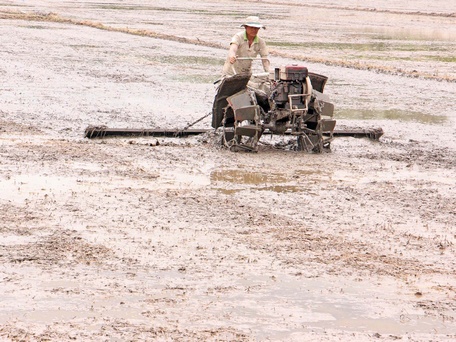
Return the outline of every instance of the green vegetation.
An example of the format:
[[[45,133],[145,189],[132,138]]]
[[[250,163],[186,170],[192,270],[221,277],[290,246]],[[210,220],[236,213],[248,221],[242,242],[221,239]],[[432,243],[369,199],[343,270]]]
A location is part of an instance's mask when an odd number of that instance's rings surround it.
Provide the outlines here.
[[[434,55],[430,56],[426,56],[426,59],[431,60],[437,61],[439,62],[452,63],[456,63],[456,56],[437,56]]]
[[[447,122],[448,118],[443,115],[435,115],[431,113],[422,113],[410,111],[402,110],[370,110],[342,109],[338,109],[335,114],[335,118],[361,120],[394,120],[410,122],[415,122],[431,124],[441,124]]]
[[[119,10],[140,11],[151,10],[158,11],[177,12],[181,11],[181,12],[185,10],[182,10],[169,8],[150,6],[127,5],[108,4],[99,4],[94,6],[94,7],[107,10]],[[184,11],[187,12],[189,11]]]
[[[96,45],[84,44],[71,44],[73,45],[68,45],[71,47],[77,49],[87,49],[85,48],[89,49],[98,48],[100,47]]]
[[[55,30],[56,28],[51,27],[47,26],[37,25],[26,25],[28,26],[23,26],[23,27],[31,29],[51,29]]]
[[[435,45],[411,43],[405,44],[401,42],[383,42],[361,43],[349,43],[329,42],[325,43],[319,42],[303,42],[299,43],[291,42],[278,42],[272,41],[267,44],[275,47],[298,48],[328,50],[337,50],[368,51],[384,51],[388,52],[395,51],[407,51],[411,52],[420,51],[450,51],[449,47],[441,45]]]
[[[212,57],[197,56],[193,56],[189,55],[185,56],[167,55],[168,56],[163,56],[151,58],[150,60],[161,63],[180,65],[213,65],[217,66],[222,65],[224,61],[222,61],[218,58]]]

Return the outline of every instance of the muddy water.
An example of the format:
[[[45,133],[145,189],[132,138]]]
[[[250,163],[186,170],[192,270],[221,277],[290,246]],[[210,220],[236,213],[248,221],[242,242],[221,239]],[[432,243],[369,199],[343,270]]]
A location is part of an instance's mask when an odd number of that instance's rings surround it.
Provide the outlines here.
[[[250,329],[259,339],[268,338],[282,340],[290,340],[294,333],[298,333],[307,327],[314,329],[340,329],[353,332],[371,331],[380,334],[401,335],[411,331],[415,333],[452,333],[453,326],[440,319],[434,318],[411,306],[398,308],[395,303],[407,296],[414,302],[421,300],[412,293],[403,292],[397,284],[380,279],[381,285],[375,286],[362,280],[354,281],[328,277],[316,278],[299,278],[285,274],[278,274],[274,276],[246,275],[244,279],[231,283],[231,287],[245,290],[221,295],[201,294],[186,299],[189,306],[196,304],[205,308],[205,315],[215,318],[230,317],[230,325],[240,329]],[[30,309],[23,309],[30,304],[25,301],[7,295],[1,300],[9,309],[0,311],[0,323],[5,323],[12,317],[19,317],[23,322],[49,324],[61,321],[85,319],[95,320],[107,315],[115,318],[146,323],[150,320],[144,315],[147,310],[147,301],[153,300],[148,296],[139,294],[123,295],[121,299],[106,294],[93,296],[89,300],[77,295],[68,301],[65,293],[78,293],[82,291],[98,291],[96,284],[87,279],[85,281],[65,280],[54,280],[42,281],[38,289],[54,295],[40,298]],[[176,271],[164,271],[154,274],[154,278],[161,279],[162,283],[184,283],[186,276]],[[180,301],[174,291],[166,298],[166,288],[156,288],[161,291],[156,300],[173,302]],[[152,286],[150,274],[137,273],[136,280]],[[124,277],[123,273],[110,272],[102,275],[104,279],[114,279]],[[286,326],[277,327],[276,322],[284,319],[286,316]],[[211,328],[210,322],[201,322],[200,327]],[[214,324],[223,324],[221,320],[214,320]],[[185,316],[180,319],[185,322]]]
[[[121,187],[137,187],[146,186],[150,189],[196,189],[203,188],[215,190],[228,195],[244,191],[269,191],[277,193],[305,193],[309,195],[317,195],[320,187],[324,185],[356,180],[353,173],[342,170],[302,169],[289,172],[249,171],[241,167],[234,169],[227,168],[210,170],[202,170],[190,173],[182,170],[171,170],[155,175],[152,179],[132,180],[116,177],[110,177],[110,182],[106,185],[104,176],[96,177],[66,177],[43,174],[33,174],[23,173],[0,179],[1,192],[0,199],[16,203],[27,203],[31,201],[52,201],[56,198],[71,198],[77,191],[88,192],[106,190]],[[451,170],[424,173],[419,167],[414,169],[396,170],[393,174],[388,170],[384,172],[378,169],[376,177],[384,180],[393,181],[406,180],[411,177],[417,181],[431,181],[440,183],[445,186],[453,183]],[[95,172],[100,171],[100,166],[84,163],[83,168]],[[356,182],[371,182],[369,177],[362,177]],[[146,163],[142,163],[143,167],[148,167]],[[312,186],[308,186],[310,179]],[[73,163],[76,168],[78,163]],[[143,138],[143,142],[148,140]]]
[[[278,279],[249,279],[244,285],[253,287],[259,284],[270,283],[272,288],[253,299],[247,294],[241,298],[237,297],[236,302],[240,304],[232,310],[239,314],[248,317],[258,317],[258,321],[267,321],[273,319],[274,313],[287,312],[296,324],[295,330],[308,324],[325,329],[346,329],[352,331],[373,331],[383,334],[402,334],[413,329],[417,332],[432,332],[434,328],[439,331],[449,333],[453,327],[447,325],[442,321],[428,317],[418,310],[411,309],[405,314],[398,314],[394,306],[395,301],[399,299],[397,287],[392,284],[373,287],[361,281],[355,281],[328,279],[308,279],[298,280],[285,276]],[[277,331],[271,334],[275,338],[286,338],[288,334],[293,333],[293,329],[286,333]],[[250,301],[255,301],[255,307],[258,303],[260,308],[249,307]],[[397,317],[402,317],[398,321]]]
[[[57,340],[84,339],[143,340],[158,327],[172,340],[216,340],[211,334],[232,329],[245,334],[251,340],[326,341],[332,332],[335,340],[370,340],[381,335],[382,339],[451,340],[455,332],[454,301],[454,216],[455,84],[419,78],[421,72],[439,76],[454,75],[454,17],[390,12],[395,10],[450,11],[455,1],[375,2],[378,11],[343,9],[361,4],[354,0],[324,4],[311,0],[307,8],[297,1],[262,1],[261,14],[268,22],[268,30],[261,31],[275,49],[321,59],[321,63],[298,59],[311,70],[331,77],[325,90],[335,103],[338,125],[357,126],[381,125],[386,133],[380,142],[351,138],[335,139],[330,154],[310,155],[267,149],[254,155],[232,154],[196,139],[182,140],[115,139],[89,142],[81,137],[88,124],[105,124],[111,127],[181,128],[210,111],[214,94],[212,82],[220,71],[228,40],[248,10],[245,4],[259,2],[157,1],[150,7],[113,0],[111,5],[89,0],[84,2],[64,1],[14,1],[0,6],[16,11],[55,12],[62,18],[87,20],[126,29],[119,33],[83,25],[10,19],[2,20],[3,44],[0,72],[3,77],[1,117],[0,238],[1,338],[49,340],[47,332]],[[389,74],[334,65],[338,59],[371,63],[393,71]],[[170,41],[127,33],[130,27],[172,35]],[[272,58],[275,66],[298,62],[293,56]],[[30,127],[44,138],[32,141]],[[209,127],[209,118],[197,127]],[[190,37],[195,45],[180,38]],[[304,202],[302,212],[295,208]]]

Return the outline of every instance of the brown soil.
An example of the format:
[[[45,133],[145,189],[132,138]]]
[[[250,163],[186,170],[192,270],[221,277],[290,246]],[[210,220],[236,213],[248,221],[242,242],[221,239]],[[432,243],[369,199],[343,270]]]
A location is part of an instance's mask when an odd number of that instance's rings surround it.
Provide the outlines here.
[[[449,341],[456,339],[456,268],[455,231],[456,213],[455,52],[454,1],[419,1],[369,2],[369,8],[351,0],[325,3],[292,1],[154,1],[152,6],[128,1],[95,2],[47,1],[13,1],[0,2],[1,59],[0,118],[0,339],[16,341],[55,340],[266,341],[364,341],[368,340]],[[325,91],[336,105],[337,128],[382,127],[385,133],[380,140],[336,138],[327,154],[298,153],[282,147],[290,140],[286,137],[265,138],[258,153],[233,153],[219,147],[219,131],[191,138],[132,138],[84,139],[84,129],[91,124],[122,128],[182,128],[210,112],[215,91],[213,83],[219,76],[229,41],[246,15],[257,12],[268,26],[261,34],[270,42],[272,64],[304,63],[312,71],[329,76]],[[196,124],[194,128],[210,128],[210,116]]]

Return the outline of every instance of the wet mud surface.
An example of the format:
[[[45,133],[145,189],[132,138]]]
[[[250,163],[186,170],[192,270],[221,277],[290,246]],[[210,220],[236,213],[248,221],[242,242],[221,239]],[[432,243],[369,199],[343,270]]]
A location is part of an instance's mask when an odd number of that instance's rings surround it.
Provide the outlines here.
[[[451,341],[456,338],[455,183],[456,169],[454,24],[455,7],[451,1],[388,3],[377,1],[364,8],[355,1],[320,4],[315,0],[302,7],[295,1],[154,1],[153,6],[129,1],[98,2],[40,1],[31,4],[24,1],[1,1],[0,102],[0,339],[21,340],[304,341],[364,341],[368,340]],[[311,154],[287,150],[288,137],[264,137],[258,153],[233,153],[219,147],[219,131],[188,138],[128,138],[86,139],[83,132],[88,125],[105,125],[115,128],[182,128],[210,112],[215,91],[213,83],[220,73],[230,37],[253,8],[264,19],[268,29],[260,33],[270,42],[272,66],[303,62],[309,70],[329,76],[325,91],[336,105],[337,129],[382,127],[385,133],[380,140],[336,138],[329,153]],[[209,128],[210,116],[194,128]]]

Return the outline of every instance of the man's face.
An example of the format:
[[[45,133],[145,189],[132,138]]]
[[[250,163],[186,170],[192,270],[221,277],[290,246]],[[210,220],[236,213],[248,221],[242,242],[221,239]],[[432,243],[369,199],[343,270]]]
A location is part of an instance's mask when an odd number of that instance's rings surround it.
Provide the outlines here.
[[[253,37],[255,37],[260,29],[260,28],[253,27],[247,26],[245,26],[246,31],[248,36]]]

